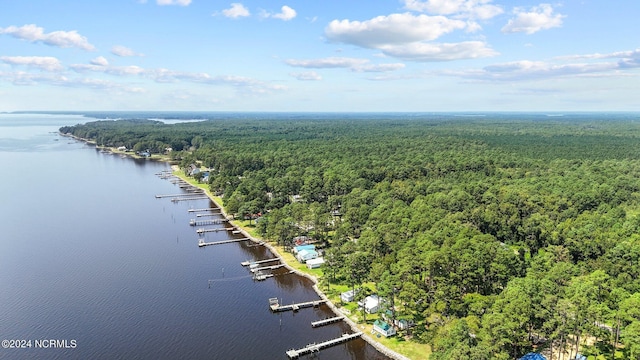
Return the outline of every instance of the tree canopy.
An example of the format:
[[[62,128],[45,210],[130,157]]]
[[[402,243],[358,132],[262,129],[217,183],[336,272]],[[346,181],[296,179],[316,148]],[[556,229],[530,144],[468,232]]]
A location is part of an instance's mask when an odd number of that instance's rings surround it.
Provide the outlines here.
[[[624,114],[577,114],[551,118],[540,114],[488,114],[482,118],[440,114],[423,115],[401,114],[283,114],[230,116],[218,115],[206,121],[174,124],[146,120],[100,121],[61,128],[61,132],[96,141],[99,145],[144,149],[160,153],[172,147],[171,157],[183,166],[198,161],[211,170],[210,189],[223,197],[228,211],[239,215],[264,214],[256,226],[266,238],[286,246],[298,235],[308,235],[324,243],[328,281],[356,286],[368,281],[375,283],[379,293],[392,298],[395,313],[414,320],[413,340],[432,344],[434,358],[517,358],[542,345],[551,352],[610,354],[617,350],[634,359],[640,352],[640,316],[637,309],[640,287],[640,116]]]

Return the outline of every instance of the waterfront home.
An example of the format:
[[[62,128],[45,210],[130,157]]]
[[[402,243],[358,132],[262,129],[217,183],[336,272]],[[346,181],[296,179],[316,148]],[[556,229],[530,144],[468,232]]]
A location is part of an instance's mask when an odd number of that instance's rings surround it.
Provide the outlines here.
[[[311,250],[315,251],[316,250],[315,245],[301,245],[293,248],[293,250],[294,254],[298,254],[300,251],[305,250]]]
[[[319,268],[324,264],[324,259],[321,257],[317,257],[319,258],[311,259],[306,261],[306,266],[307,264],[308,269],[312,269]]]
[[[377,332],[387,337],[393,336],[397,333],[393,326],[382,320],[378,319],[374,321],[373,330],[373,331]]]
[[[354,291],[353,289],[345,292],[341,293],[340,297],[342,302],[350,302],[354,301],[355,297],[358,292],[357,290]]]
[[[320,257],[319,256],[318,252],[314,250],[302,250],[297,253],[296,257],[298,261],[302,263],[306,263],[306,261],[313,259]]]
[[[366,298],[361,301],[358,302],[359,309],[360,308],[364,308],[365,312],[371,314],[378,312],[380,309],[380,303],[381,299],[376,294],[368,296]]]
[[[126,146],[120,146],[116,149],[119,151],[127,151],[127,150]]]

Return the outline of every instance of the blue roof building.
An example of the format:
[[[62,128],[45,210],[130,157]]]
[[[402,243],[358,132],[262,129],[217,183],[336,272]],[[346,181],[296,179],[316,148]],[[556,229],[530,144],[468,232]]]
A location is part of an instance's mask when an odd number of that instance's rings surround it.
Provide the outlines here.
[[[521,360],[547,360],[542,354],[536,353],[529,353],[518,359]]]

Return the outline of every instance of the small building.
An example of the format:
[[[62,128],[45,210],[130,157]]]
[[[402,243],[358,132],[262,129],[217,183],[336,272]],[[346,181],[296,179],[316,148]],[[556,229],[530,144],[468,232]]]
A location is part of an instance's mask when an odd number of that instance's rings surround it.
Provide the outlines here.
[[[119,151],[127,151],[127,150],[126,146],[120,146],[116,149]]]
[[[376,294],[368,296],[366,298],[361,301],[358,302],[358,306],[361,308],[364,308],[365,312],[371,314],[378,312],[380,309],[380,298]]]
[[[393,326],[382,320],[378,319],[379,320],[375,320],[373,327],[373,331],[377,332],[387,337],[393,336],[397,333]]]
[[[318,252],[314,250],[300,250],[296,256],[297,260],[302,263],[306,263],[306,261],[313,259],[320,257],[319,256]]]
[[[521,360],[546,360],[546,359],[542,354],[536,353],[529,353],[518,359]],[[577,355],[576,358],[577,359],[578,359]]]
[[[315,245],[301,245],[293,248],[293,250],[294,254],[298,254],[300,251],[305,250],[311,250],[315,251]]]
[[[318,258],[311,259],[305,262],[308,268],[308,269],[312,269],[319,268],[324,264],[324,260],[322,257],[318,257]]]
[[[345,292],[341,293],[340,297],[342,302],[350,302],[354,301],[355,297],[356,296],[358,292],[357,289],[355,292],[353,289]]]

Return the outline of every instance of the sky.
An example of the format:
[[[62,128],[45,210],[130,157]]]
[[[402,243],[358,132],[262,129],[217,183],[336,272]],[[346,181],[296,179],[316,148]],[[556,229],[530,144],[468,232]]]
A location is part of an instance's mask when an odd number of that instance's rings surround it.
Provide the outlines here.
[[[78,111],[99,110],[349,112],[526,111],[640,111],[640,0],[568,0],[546,3],[535,0],[291,0],[261,1],[173,0],[0,0],[0,111]]]

